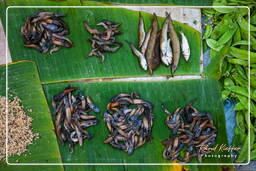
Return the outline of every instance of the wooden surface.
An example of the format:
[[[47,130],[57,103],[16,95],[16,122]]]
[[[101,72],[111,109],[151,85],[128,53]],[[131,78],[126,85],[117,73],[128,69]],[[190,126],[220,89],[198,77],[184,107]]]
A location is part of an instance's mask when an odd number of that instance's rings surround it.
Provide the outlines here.
[[[7,53],[7,62],[6,59],[6,39],[3,27],[1,21],[0,22],[0,66],[1,64],[10,63],[11,61],[11,59],[10,54],[8,49]]]
[[[175,7],[165,7],[167,8],[159,7],[153,7],[155,8],[150,7],[136,6],[138,7],[130,6],[131,7],[127,6],[125,8],[132,10],[140,11],[144,11],[150,13],[156,13],[157,16],[165,17],[166,16],[165,12],[167,11],[171,13],[171,15],[172,19],[177,21],[188,25],[201,32],[201,12],[199,8],[193,8]]]

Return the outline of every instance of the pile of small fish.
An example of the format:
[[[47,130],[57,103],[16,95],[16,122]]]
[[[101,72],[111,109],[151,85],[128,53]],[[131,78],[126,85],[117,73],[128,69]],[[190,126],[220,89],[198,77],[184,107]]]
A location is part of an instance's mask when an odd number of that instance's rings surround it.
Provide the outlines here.
[[[154,12],[153,16],[154,18],[151,27],[146,34],[145,30],[143,18],[140,13],[139,19],[138,36],[139,51],[132,43],[129,43],[130,47],[132,51],[138,58],[140,64],[144,71],[149,70],[152,75],[153,70],[157,68],[161,60],[164,65],[170,67],[173,74],[177,68],[179,62],[180,54],[180,45],[184,57],[187,62],[190,56],[190,50],[188,41],[186,37],[183,32],[180,32],[182,38],[181,43],[177,34],[174,28],[170,14],[166,12],[166,18],[160,31],[158,31],[158,22],[156,14]]]
[[[82,147],[84,139],[89,139],[93,137],[86,130],[86,128],[97,125],[98,121],[95,116],[88,114],[92,111],[99,113],[99,109],[93,104],[89,96],[85,97],[80,91],[76,97],[71,93],[78,88],[71,87],[67,87],[63,92],[61,92],[53,97],[52,105],[55,111],[55,128],[56,134],[61,143],[67,142],[69,144],[70,152],[73,153],[73,148],[76,143],[80,143],[78,144]]]
[[[41,53],[45,53],[50,52],[50,54],[59,50],[61,46],[64,47],[70,48],[74,44],[67,38],[63,36],[69,34],[69,30],[67,25],[61,18],[65,16],[64,14],[59,14],[52,12],[48,12],[41,10],[26,19],[25,25],[21,27],[21,32],[24,42],[24,46],[30,48],[34,48],[41,52]]]
[[[104,120],[110,133],[109,132],[108,138],[103,143],[108,143],[115,148],[122,150],[128,153],[128,154],[132,154],[134,150],[141,146],[148,141],[151,140],[151,132],[153,124],[152,104],[141,99],[140,99],[139,95],[135,93],[127,94],[122,94],[122,93],[112,98],[110,102],[107,106],[107,111],[104,115]]]
[[[105,58],[105,56],[101,53],[104,52],[114,52],[118,50],[122,45],[122,43],[116,41],[115,35],[123,34],[122,33],[118,28],[121,24],[110,21],[105,20],[97,24],[97,26],[101,26],[106,30],[102,31],[91,28],[87,22],[88,21],[84,21],[84,26],[87,31],[94,36],[90,39],[88,40],[91,42],[92,50],[89,54],[88,56],[93,56],[100,57],[103,63]]]
[[[165,147],[163,154],[163,157],[169,160],[178,160],[182,162],[189,162],[193,157],[197,157],[199,162],[203,161],[202,160],[202,156],[210,151],[205,150],[201,150],[200,146],[201,147],[210,147],[215,141],[217,135],[216,134],[217,130],[213,123],[210,113],[202,113],[192,106],[192,101],[183,108],[177,108],[173,114],[170,112],[162,105],[164,112],[168,114],[167,118],[166,118],[165,122],[171,131],[170,139],[163,141],[162,143]],[[181,155],[181,151],[186,151],[184,156]]]

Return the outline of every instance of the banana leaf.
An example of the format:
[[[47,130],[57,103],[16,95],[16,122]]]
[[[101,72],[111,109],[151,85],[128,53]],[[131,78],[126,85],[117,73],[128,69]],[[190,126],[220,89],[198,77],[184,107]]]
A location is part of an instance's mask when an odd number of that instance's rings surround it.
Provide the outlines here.
[[[8,65],[8,86],[9,90],[8,93],[9,95],[18,96],[21,100],[21,105],[24,106],[25,110],[31,109],[33,111],[26,113],[33,119],[32,124],[32,128],[34,133],[39,133],[39,139],[34,140],[32,144],[28,146],[28,151],[24,153],[19,156],[10,156],[8,162],[13,164],[24,163],[60,163],[62,162],[57,142],[51,117],[50,113],[39,78],[38,74],[37,69],[34,63],[30,61],[25,61],[23,62],[17,62],[17,63]],[[5,96],[6,90],[6,82],[5,78],[6,72],[6,67],[1,65],[0,70],[0,95]],[[33,167],[25,166],[7,166],[3,162],[0,166],[0,170],[34,170]],[[47,170],[53,169],[57,171],[59,170],[63,170],[63,166],[37,166],[38,169]]]
[[[125,9],[117,7],[119,8],[66,8],[44,9],[47,10],[68,14],[64,19],[69,25],[71,34],[68,36],[74,43],[74,47],[70,48],[64,48],[52,55],[48,54],[42,54],[34,49],[30,49],[23,46],[23,42],[20,33],[20,28],[24,23],[26,17],[39,10],[34,8],[28,8],[24,9],[12,8],[8,9],[8,16],[9,20],[8,27],[8,32],[9,46],[13,61],[17,61],[27,59],[35,61],[38,66],[40,78],[43,84],[46,84],[51,82],[94,78],[125,77],[134,76],[132,77],[143,76],[148,76],[148,73],[143,71],[139,65],[137,57],[133,55],[126,41],[132,42],[137,45],[137,25],[139,13],[138,12]],[[86,19],[93,28],[96,24],[104,19],[106,19],[121,23],[120,29],[124,34],[117,36],[117,40],[125,44],[116,53],[107,53],[106,58],[103,64],[100,59],[95,57],[87,57],[91,50],[91,44],[88,40],[92,36],[84,29],[83,22]],[[191,54],[190,60],[186,63],[183,57],[181,56],[179,65],[175,75],[195,75],[200,74],[200,62],[201,46],[200,33],[194,29],[182,23],[174,22],[176,31],[183,31],[187,37],[190,44]],[[166,67],[161,64],[155,71],[153,75],[155,76],[162,75],[171,75],[170,68]],[[146,28],[149,29],[152,18],[153,15],[143,12]],[[159,28],[162,24],[164,19],[159,17]]]
[[[73,82],[43,85],[45,92],[49,104],[51,104],[52,97],[56,94],[60,92],[69,85],[77,87],[83,92],[91,97],[96,105],[101,109],[101,114],[96,114],[96,116],[100,121],[98,125],[88,130],[90,133],[95,134],[93,138],[85,141],[83,147],[76,146],[73,154],[69,154],[69,149],[67,145],[60,145],[61,156],[64,163],[170,163],[170,161],[166,160],[161,156],[164,148],[161,144],[161,142],[169,137],[169,131],[164,122],[166,116],[160,107],[162,103],[168,106],[170,111],[174,111],[175,108],[184,106],[191,100],[196,99],[194,105],[199,111],[206,112],[210,112],[213,118],[215,124],[218,130],[216,144],[227,144],[227,138],[225,128],[225,119],[223,111],[223,105],[220,98],[220,92],[217,81],[213,80],[181,80],[179,81],[145,82],[96,82],[92,83],[84,82],[77,83]],[[140,94],[142,98],[152,103],[155,106],[153,112],[155,117],[152,135],[153,139],[142,147],[137,149],[131,156],[126,153],[113,148],[110,145],[102,143],[108,134],[107,129],[103,120],[103,114],[106,110],[106,106],[110,98],[122,92],[122,93],[127,93],[136,92]],[[208,158],[203,158],[203,163],[230,163],[231,161],[227,158]],[[219,154],[223,154],[226,152],[216,152]],[[194,163],[198,161],[194,159],[195,160],[190,161]],[[215,152],[210,153],[215,155]]]

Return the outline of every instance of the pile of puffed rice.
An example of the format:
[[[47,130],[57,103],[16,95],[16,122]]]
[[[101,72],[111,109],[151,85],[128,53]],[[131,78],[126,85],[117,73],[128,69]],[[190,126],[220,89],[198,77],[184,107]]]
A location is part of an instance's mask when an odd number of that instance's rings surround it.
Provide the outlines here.
[[[18,97],[14,97],[14,99],[8,101],[8,156],[17,155],[19,155],[27,151],[27,146],[32,143],[32,141],[36,138],[38,138],[38,134],[32,132],[32,118],[27,115],[24,109],[21,105],[20,103],[20,99]],[[5,160],[6,154],[6,144],[5,146],[6,140],[6,97],[2,96],[0,96],[0,161]]]

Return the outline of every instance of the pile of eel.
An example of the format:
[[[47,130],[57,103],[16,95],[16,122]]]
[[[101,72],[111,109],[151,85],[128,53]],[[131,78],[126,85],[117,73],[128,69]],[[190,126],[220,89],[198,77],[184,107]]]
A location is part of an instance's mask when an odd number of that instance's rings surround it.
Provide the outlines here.
[[[88,133],[87,128],[97,125],[98,121],[94,115],[90,115],[90,112],[93,111],[98,114],[100,111],[93,103],[89,96],[84,96],[81,91],[75,96],[73,92],[78,88],[72,87],[68,87],[53,97],[52,105],[54,109],[55,113],[55,120],[54,122],[56,135],[63,145],[66,141],[69,145],[70,153],[73,153],[73,149],[75,144],[82,146],[85,139],[91,139],[92,135]]]
[[[30,48],[34,48],[40,52],[43,53],[48,53],[48,51],[51,55],[52,53],[58,51],[61,47],[65,47],[69,48],[73,46],[73,44],[69,39],[64,36],[68,34],[69,34],[69,29],[67,25],[62,19],[65,15],[65,14],[43,11],[44,10],[39,10],[39,11],[32,15],[28,17],[27,18],[25,23],[21,28],[21,33],[23,38],[24,44],[24,46]]]
[[[116,52],[122,45],[122,43],[116,41],[116,35],[122,34],[122,33],[118,28],[121,24],[106,20],[103,20],[103,21],[97,24],[97,26],[102,26],[104,30],[105,31],[99,31],[101,30],[91,28],[86,20],[85,22],[84,20],[84,26],[87,31],[94,36],[88,40],[92,43],[91,44],[92,49],[88,56],[95,56],[101,58],[102,62],[104,62],[105,56],[103,53],[104,52]]]
[[[113,147],[119,149],[128,153],[128,154],[132,154],[136,148],[143,146],[146,142],[151,140],[151,135],[153,123],[152,104],[140,98],[138,94],[134,93],[129,94],[121,93],[111,99],[109,104],[107,106],[107,111],[104,115],[104,120],[109,131],[108,138],[103,142],[109,144]]]
[[[168,115],[165,120],[166,124],[170,130],[170,138],[162,142],[165,147],[163,154],[164,158],[172,161],[189,162],[192,158],[197,157],[199,162],[202,162],[202,157],[210,152],[211,152],[209,147],[214,144],[216,139],[217,133],[217,129],[214,125],[213,120],[210,113],[204,113],[199,111],[194,107],[192,105],[192,101],[184,107],[179,107],[172,113],[162,105],[164,112]]]

